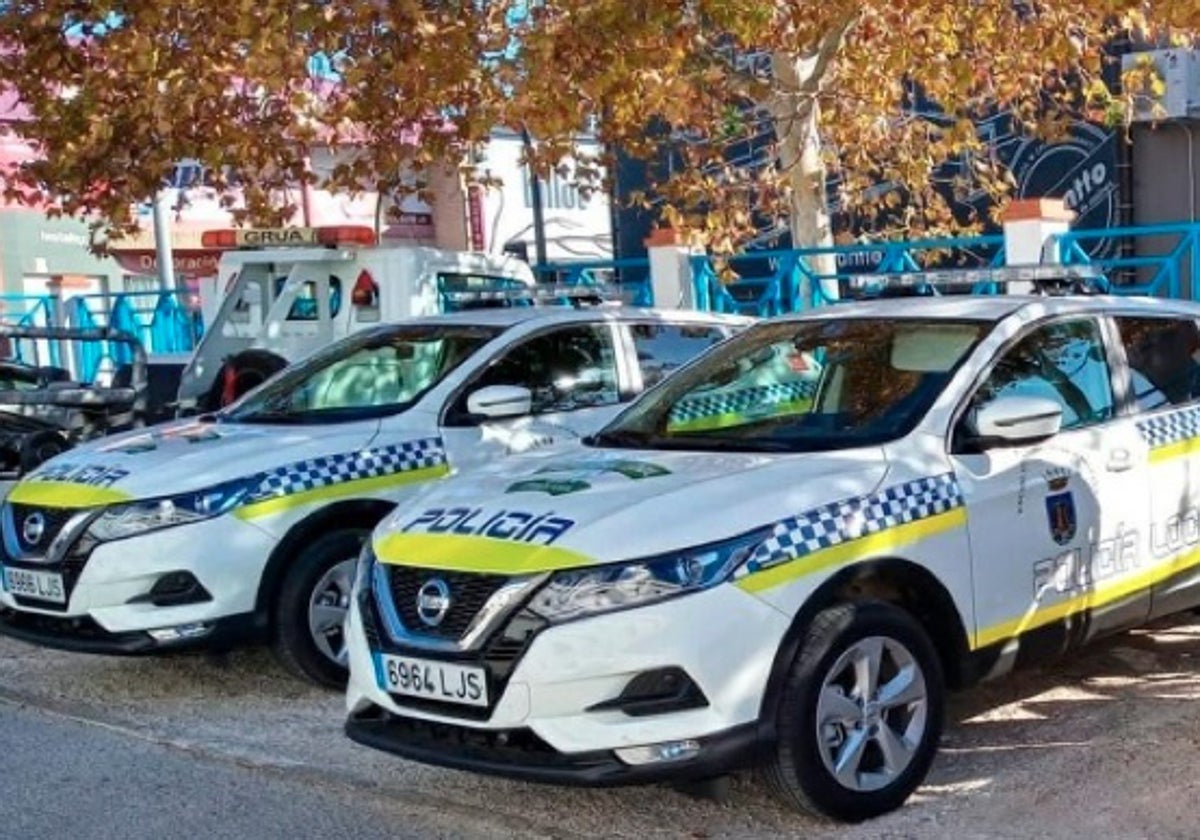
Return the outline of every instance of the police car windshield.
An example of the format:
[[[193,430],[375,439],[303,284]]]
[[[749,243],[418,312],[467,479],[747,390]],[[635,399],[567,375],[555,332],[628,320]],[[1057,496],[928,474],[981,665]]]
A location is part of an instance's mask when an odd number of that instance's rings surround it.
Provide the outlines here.
[[[990,322],[961,320],[848,318],[762,324],[747,330],[660,384],[588,442],[592,445],[645,448],[787,452],[832,450],[879,443],[907,435],[929,408],[965,358],[990,327]]]
[[[345,339],[291,367],[216,416],[218,422],[271,423],[334,423],[383,416],[405,411],[477,350],[502,332],[502,328],[465,325],[420,325],[374,329]]]

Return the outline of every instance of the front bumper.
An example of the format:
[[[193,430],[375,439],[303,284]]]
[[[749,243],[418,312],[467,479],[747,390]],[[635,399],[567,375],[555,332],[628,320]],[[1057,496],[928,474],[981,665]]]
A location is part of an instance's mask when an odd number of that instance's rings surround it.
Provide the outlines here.
[[[200,624],[238,627],[241,623],[222,620],[255,612],[262,573],[277,540],[256,526],[229,515],[99,545],[85,558],[68,557],[57,564],[31,559],[0,558],[15,568],[64,574],[68,602],[64,605],[34,601],[0,589],[0,631],[10,635],[25,634],[28,640],[58,647],[74,644],[76,650],[90,650],[99,645],[106,652],[133,652],[160,647],[147,637],[146,631]],[[148,597],[156,583],[165,576],[177,572],[190,573],[207,595],[190,603],[161,604]]]
[[[194,650],[220,649],[241,643],[263,631],[261,623],[254,614],[232,616],[209,623],[202,635],[172,640],[159,640],[146,631],[108,632],[92,619],[87,617],[65,618],[0,608],[0,635],[43,647],[79,653],[127,656]]]
[[[386,630],[375,625],[370,604],[354,603],[347,621],[350,668],[347,735],[361,743],[428,763],[540,781],[590,785],[628,784],[667,778],[701,778],[729,770],[753,758],[763,697],[777,650],[790,624],[789,618],[756,597],[728,584],[706,591],[642,607],[547,627],[534,635],[501,680],[486,643],[477,660],[465,652],[450,658],[433,650],[397,649]],[[386,691],[378,657],[389,653],[487,668],[494,691],[487,710],[416,701]],[[651,713],[632,713],[614,703],[640,674],[678,668],[697,686],[704,701]],[[642,765],[620,760],[615,751],[685,741],[698,743],[701,748],[687,759]],[[503,751],[480,747],[498,740],[506,743]],[[509,750],[514,739],[535,749]],[[364,613],[372,626],[365,632]]]
[[[686,761],[633,765],[624,764],[609,750],[570,754],[559,753],[527,729],[490,731],[395,716],[375,706],[350,717],[345,726],[346,735],[357,743],[423,763],[532,782],[591,787],[607,787],[668,781],[683,782],[710,778],[755,764],[762,741],[757,724],[746,724],[699,739],[700,751]]]

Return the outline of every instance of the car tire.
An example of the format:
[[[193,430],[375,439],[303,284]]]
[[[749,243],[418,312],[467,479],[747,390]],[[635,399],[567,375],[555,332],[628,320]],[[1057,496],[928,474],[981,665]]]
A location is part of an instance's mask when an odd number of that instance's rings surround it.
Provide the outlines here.
[[[345,640],[339,617],[343,618],[348,607],[357,558],[369,529],[353,528],[329,532],[311,541],[295,558],[282,581],[272,614],[274,650],[281,664],[294,675],[326,687],[337,689],[345,686],[348,675]]]
[[[267,380],[286,367],[287,363],[284,359],[270,352],[262,350],[246,350],[227,360],[220,369],[209,390],[204,396],[200,408],[202,412],[216,411],[224,407]]]
[[[936,752],[943,725],[945,688],[941,664],[927,633],[906,611],[882,602],[845,603],[822,611],[812,620],[786,678],[775,713],[777,739],[762,769],[772,791],[788,806],[836,820],[858,822],[899,808],[925,778]]]

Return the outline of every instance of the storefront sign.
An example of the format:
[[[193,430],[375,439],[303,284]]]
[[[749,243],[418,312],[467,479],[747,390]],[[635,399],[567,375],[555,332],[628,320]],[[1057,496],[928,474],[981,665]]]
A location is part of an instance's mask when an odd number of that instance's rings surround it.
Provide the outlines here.
[[[172,255],[175,275],[182,277],[199,277],[216,275],[221,251],[174,251]],[[110,253],[124,270],[134,275],[156,275],[158,271],[157,257],[154,251],[132,250],[114,251]]]

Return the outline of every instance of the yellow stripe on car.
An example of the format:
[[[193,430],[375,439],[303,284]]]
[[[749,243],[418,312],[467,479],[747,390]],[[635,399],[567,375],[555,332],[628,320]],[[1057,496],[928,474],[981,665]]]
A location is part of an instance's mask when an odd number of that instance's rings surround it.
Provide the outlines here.
[[[109,488],[70,482],[28,480],[17,483],[6,497],[8,502],[64,509],[81,509],[116,504],[133,500],[132,496],[121,491]]]
[[[381,563],[451,571],[512,575],[531,574],[595,565],[595,559],[571,550],[554,546],[538,545],[478,536],[400,532],[387,534],[373,544],[377,558]]]
[[[1074,615],[1119,601],[1128,596],[1162,582],[1181,571],[1200,565],[1200,549],[1194,549],[1141,573],[1099,585],[1090,591],[1081,593],[1054,604],[1039,607],[1035,600],[1024,615],[978,630],[974,637],[972,647],[977,648],[1009,640],[1025,633]]]
[[[1200,454],[1200,438],[1189,438],[1149,451],[1149,463],[1155,464],[1181,457],[1185,457],[1195,454]]]
[[[362,479],[341,482],[314,489],[269,498],[242,506],[233,512],[238,519],[248,520],[264,517],[305,505],[416,483],[434,480],[450,473],[450,467],[445,464]]]
[[[915,521],[894,526],[878,532],[810,553],[798,558],[749,575],[737,581],[736,585],[748,592],[755,593],[767,590],[832,567],[846,565],[876,556],[885,556],[899,549],[952,529],[964,526],[966,522],[966,510],[958,507],[948,511]]]

